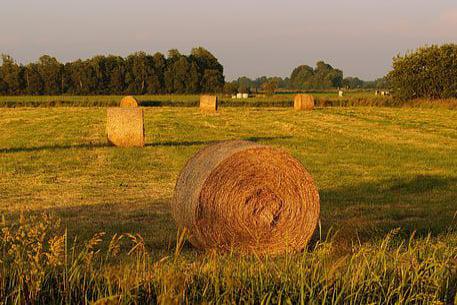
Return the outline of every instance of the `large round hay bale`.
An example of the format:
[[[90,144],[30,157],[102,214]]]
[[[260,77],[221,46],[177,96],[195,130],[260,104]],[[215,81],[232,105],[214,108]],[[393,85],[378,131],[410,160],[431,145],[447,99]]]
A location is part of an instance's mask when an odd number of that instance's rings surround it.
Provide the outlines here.
[[[207,95],[202,95],[200,98],[200,110],[203,112],[217,112],[218,108],[218,98],[217,96]]]
[[[107,122],[106,129],[108,142],[113,145],[120,147],[145,147],[144,110],[141,108],[120,108],[116,107],[107,109]]]
[[[291,251],[299,251],[305,248],[316,228],[319,217],[320,207],[318,191],[311,176],[299,162],[284,151],[255,143],[244,141],[227,141],[211,145],[199,151],[188,162],[177,180],[174,197],[171,204],[173,216],[179,228],[187,228],[191,242],[196,248],[207,249],[234,250],[244,252],[253,252],[263,254],[275,254]]]
[[[139,106],[139,102],[132,96],[127,96],[123,98],[122,99],[120,103],[120,107],[124,108],[133,107],[137,107]]]
[[[300,94],[299,94],[295,96],[294,101],[294,109],[297,110],[313,110],[315,105],[314,99],[312,95]]]

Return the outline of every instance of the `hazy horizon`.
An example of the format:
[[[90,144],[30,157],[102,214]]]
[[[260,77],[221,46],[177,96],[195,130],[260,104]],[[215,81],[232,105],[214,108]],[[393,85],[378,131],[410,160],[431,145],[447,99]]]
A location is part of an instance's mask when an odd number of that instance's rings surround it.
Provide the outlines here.
[[[203,46],[212,52],[224,66],[226,79],[231,80],[240,76],[255,78],[261,76],[289,76],[293,68],[301,64],[314,66],[317,60],[323,60],[344,71],[345,76],[357,76],[366,80],[372,80],[382,76],[389,71],[392,57],[427,44],[457,42],[457,2],[449,0],[435,2],[422,0],[386,1],[355,0],[339,1],[334,0],[308,1],[286,0],[279,2],[271,0],[242,1],[238,0],[222,1],[196,0],[188,3],[176,0],[160,1],[132,0],[128,2],[117,0],[82,1],[66,3],[55,0],[34,1],[30,0],[4,0],[0,14],[0,53],[7,53],[21,63],[35,61],[43,54],[54,56],[63,62],[105,54],[126,55],[138,51],[166,53],[169,49],[175,48],[187,55],[192,47]]]

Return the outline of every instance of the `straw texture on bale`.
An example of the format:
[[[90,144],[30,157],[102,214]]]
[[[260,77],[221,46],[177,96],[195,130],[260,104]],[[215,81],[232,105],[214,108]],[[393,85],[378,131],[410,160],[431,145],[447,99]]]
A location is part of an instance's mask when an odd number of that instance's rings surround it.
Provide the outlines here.
[[[277,254],[304,249],[315,231],[318,222],[320,209],[319,194],[311,176],[299,162],[284,151],[266,146],[246,141],[227,141],[211,145],[199,151],[188,162],[177,180],[174,197],[171,205],[173,217],[181,229],[186,228],[189,232],[190,242],[196,247],[202,249],[216,249],[228,251],[251,252],[262,254]]]
[[[200,110],[203,112],[217,112],[218,108],[218,100],[217,96],[206,95],[202,95],[200,98]]]
[[[313,110],[315,105],[313,96],[311,95],[299,94],[295,96],[294,101],[294,109],[297,110]]]
[[[139,102],[132,96],[127,96],[123,98],[120,103],[120,107],[125,108],[133,107],[137,107],[139,106]]]
[[[145,145],[144,126],[144,110],[140,108],[107,108],[107,132],[108,142],[116,146],[123,147],[142,147]]]

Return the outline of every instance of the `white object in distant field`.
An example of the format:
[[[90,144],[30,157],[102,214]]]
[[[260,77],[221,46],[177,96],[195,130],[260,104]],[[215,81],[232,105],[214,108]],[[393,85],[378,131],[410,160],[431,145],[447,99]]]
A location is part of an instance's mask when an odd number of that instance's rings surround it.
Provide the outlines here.
[[[242,96],[243,99],[245,99],[249,98],[249,94],[247,93],[243,93]]]
[[[339,97],[343,97],[344,93],[342,90],[339,90],[338,95],[339,93]]]
[[[239,99],[243,98],[243,94],[241,93],[239,93],[235,96]]]
[[[380,94],[379,90],[376,90],[375,92],[375,96],[378,96]]]

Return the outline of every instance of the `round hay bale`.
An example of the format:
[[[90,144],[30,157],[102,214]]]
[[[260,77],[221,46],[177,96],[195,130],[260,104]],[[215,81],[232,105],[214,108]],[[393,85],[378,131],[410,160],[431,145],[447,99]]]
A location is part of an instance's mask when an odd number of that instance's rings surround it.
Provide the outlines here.
[[[302,110],[313,110],[315,105],[314,99],[312,95],[300,94],[299,94],[295,96],[294,101],[294,109],[297,110],[301,111]]]
[[[123,98],[120,103],[120,107],[125,108],[133,107],[137,107],[139,106],[139,102],[132,96],[127,96]]]
[[[122,108],[114,107],[107,109],[107,122],[106,129],[108,142],[115,146],[122,147],[145,147],[144,114],[144,110],[141,108]]]
[[[320,207],[318,191],[311,176],[299,162],[284,151],[266,146],[246,141],[227,141],[211,145],[201,150],[190,159],[178,178],[171,206],[173,216],[179,228],[186,228],[189,232],[190,242],[196,247],[202,249],[236,250],[242,252],[253,252],[261,254],[277,254],[290,251],[299,251],[305,248],[316,228],[319,217]]]
[[[209,113],[218,111],[218,105],[219,103],[218,98],[217,96],[207,95],[202,95],[200,98],[200,110],[203,112],[207,112]]]

